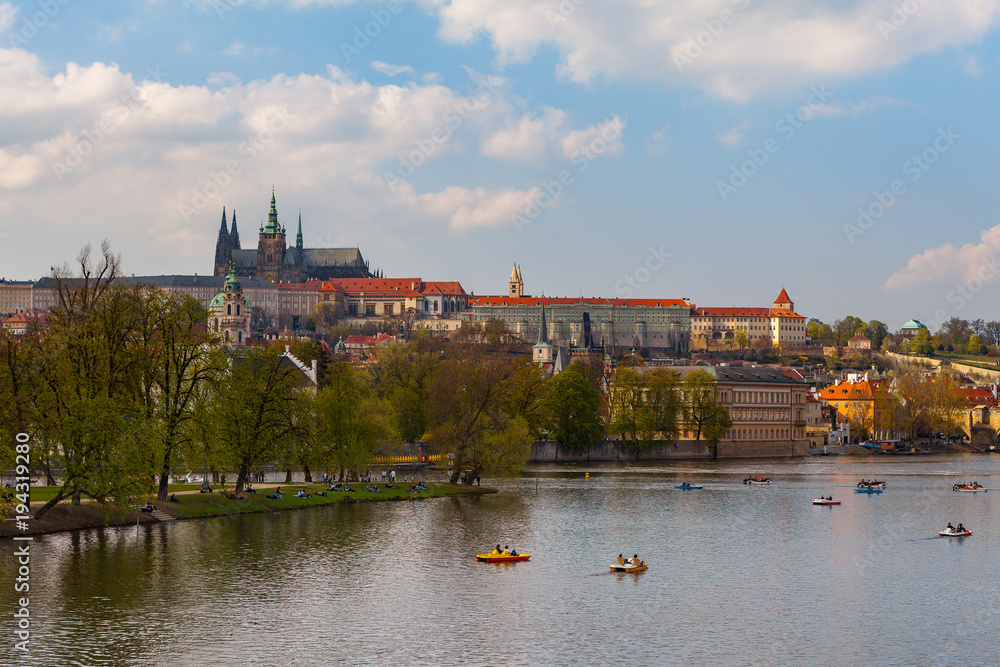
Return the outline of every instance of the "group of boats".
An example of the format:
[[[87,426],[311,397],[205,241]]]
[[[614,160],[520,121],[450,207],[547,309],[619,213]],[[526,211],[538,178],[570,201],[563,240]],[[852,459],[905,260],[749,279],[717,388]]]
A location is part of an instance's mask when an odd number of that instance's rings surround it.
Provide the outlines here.
[[[989,490],[984,487],[980,486],[978,482],[971,482],[973,483],[957,484],[953,485],[953,491],[968,492],[976,493],[977,492],[986,492]]]
[[[484,554],[477,554],[477,561],[497,564],[529,561],[531,554],[518,554],[516,550],[500,549],[498,545],[492,552]],[[610,564],[610,571],[617,572],[638,573],[646,570],[648,565],[636,555],[631,558],[625,558],[620,553],[616,561]]]

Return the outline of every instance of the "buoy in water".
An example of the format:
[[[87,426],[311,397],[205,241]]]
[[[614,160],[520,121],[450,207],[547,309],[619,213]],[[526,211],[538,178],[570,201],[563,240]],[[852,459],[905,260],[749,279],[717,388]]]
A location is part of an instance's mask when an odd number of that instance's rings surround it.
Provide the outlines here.
[[[585,479],[589,479],[589,472],[588,472],[586,473],[585,474]]]

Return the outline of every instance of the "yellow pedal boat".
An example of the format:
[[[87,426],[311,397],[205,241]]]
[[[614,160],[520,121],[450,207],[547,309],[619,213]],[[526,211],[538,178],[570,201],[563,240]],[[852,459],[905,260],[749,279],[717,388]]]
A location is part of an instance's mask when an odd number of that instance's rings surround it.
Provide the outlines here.
[[[508,553],[499,554],[499,555],[494,552],[487,554],[477,554],[477,560],[481,562],[502,563],[528,561],[531,555],[529,554],[522,554],[512,555]]]
[[[610,570],[614,572],[623,572],[636,573],[645,571],[648,567],[644,560],[641,560],[638,565],[632,565],[627,562],[629,561],[621,562],[615,562],[610,565]]]

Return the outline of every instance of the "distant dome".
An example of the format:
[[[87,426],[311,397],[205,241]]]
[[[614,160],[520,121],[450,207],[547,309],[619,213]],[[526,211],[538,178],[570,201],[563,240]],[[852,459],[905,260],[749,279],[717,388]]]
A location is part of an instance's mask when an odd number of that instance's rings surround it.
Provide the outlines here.
[[[927,327],[915,319],[911,319],[901,327],[904,330],[912,330],[927,329]]]

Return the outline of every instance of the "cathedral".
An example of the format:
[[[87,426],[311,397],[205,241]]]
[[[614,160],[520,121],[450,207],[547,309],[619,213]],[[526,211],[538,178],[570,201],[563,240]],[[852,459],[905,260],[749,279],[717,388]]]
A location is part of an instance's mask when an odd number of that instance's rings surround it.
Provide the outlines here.
[[[214,276],[226,276],[231,266],[237,276],[259,277],[271,282],[304,282],[311,279],[323,280],[374,277],[358,249],[342,248],[329,248],[307,249],[303,247],[302,219],[299,214],[298,229],[294,246],[287,246],[285,226],[279,223],[273,190],[267,223],[261,225],[256,249],[241,249],[235,209],[232,213],[231,229],[227,224],[226,212],[224,207],[217,243],[214,268]]]

